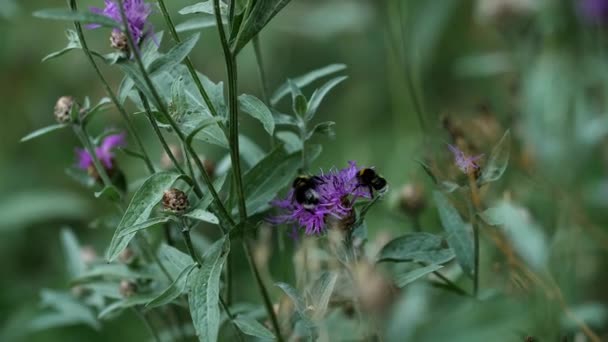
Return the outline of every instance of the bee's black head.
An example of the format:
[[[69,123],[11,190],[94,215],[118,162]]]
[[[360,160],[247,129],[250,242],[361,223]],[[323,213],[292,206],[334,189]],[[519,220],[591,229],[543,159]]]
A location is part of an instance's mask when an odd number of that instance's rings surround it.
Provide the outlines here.
[[[377,175],[376,171],[370,168],[364,168],[359,171],[358,176],[360,182],[367,185],[367,184],[371,184],[373,180],[377,177]]]

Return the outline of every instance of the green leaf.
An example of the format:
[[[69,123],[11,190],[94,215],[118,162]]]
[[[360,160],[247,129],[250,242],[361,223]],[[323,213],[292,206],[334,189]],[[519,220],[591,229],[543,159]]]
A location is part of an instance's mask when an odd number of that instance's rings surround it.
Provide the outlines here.
[[[324,317],[327,310],[330,299],[335,287],[338,278],[338,274],[334,272],[324,272],[315,283],[313,287],[309,293],[310,293],[312,300],[313,314],[312,318],[316,320],[320,320]]]
[[[120,232],[119,237],[122,237],[136,233],[141,230],[143,230],[155,226],[159,224],[168,222],[174,219],[170,216],[165,216],[163,217],[149,219],[144,221],[125,228]]]
[[[288,153],[293,153],[302,150],[303,146],[302,141],[298,135],[293,132],[289,131],[279,131],[274,135],[284,143],[285,149]]]
[[[395,282],[397,286],[401,288],[421,278],[442,268],[444,266],[435,264],[432,264],[427,266],[419,268],[397,276]]]
[[[292,301],[294,305],[297,312],[301,315],[306,316],[306,303],[303,297],[290,285],[286,283],[278,282],[274,284],[281,289]]]
[[[334,131],[335,122],[331,121],[326,121],[328,122],[323,122],[316,125],[315,125],[313,129],[308,132],[306,139],[307,140],[311,139],[315,134],[324,135],[325,135],[331,138],[335,137],[335,129]]]
[[[222,188],[227,178],[227,174],[223,174],[223,175],[216,177],[216,178],[213,182],[213,187],[219,192]],[[204,210],[207,209],[212,202],[213,200],[212,196],[206,196],[197,204],[196,208],[200,210]]]
[[[88,108],[85,115],[83,116],[82,121],[82,125],[85,126],[90,122],[95,115],[105,110],[108,104],[112,103],[112,101],[107,97],[103,97],[97,104],[91,108]]]
[[[77,33],[73,30],[69,29],[65,31],[68,39],[68,43],[66,47],[61,50],[52,53],[46,56],[42,60],[43,63],[51,59],[53,59],[63,55],[68,52],[74,49],[80,49],[81,45]]]
[[[199,30],[211,27],[215,27],[216,23],[215,17],[211,15],[207,16],[203,16],[189,19],[175,26],[175,28],[177,33]]]
[[[73,278],[72,283],[77,284],[95,282],[101,279],[111,280],[134,279],[152,279],[156,277],[154,273],[144,270],[134,270],[123,264],[107,264],[97,264],[91,267],[74,279]]]
[[[196,220],[213,224],[219,224],[219,221],[217,217],[212,213],[203,209],[195,208],[183,216]]]
[[[422,232],[417,233],[410,233],[392,240],[382,248],[377,257],[379,262],[385,261],[410,262],[421,262],[427,264],[443,264],[448,262],[454,258],[454,252],[445,243],[444,239],[439,236],[433,234]]]
[[[64,128],[69,126],[69,124],[57,124],[49,126],[37,130],[27,135],[20,140],[20,142],[25,142],[33,139],[51,132]]]
[[[202,266],[189,279],[191,286],[191,293],[189,297],[190,311],[195,328],[200,341],[217,341],[220,325],[220,310],[219,306],[220,286],[220,278],[222,273],[222,269],[230,249],[230,240],[224,236],[211,246],[211,247],[204,257]]]
[[[44,314],[34,318],[27,323],[27,329],[31,331],[39,331],[51,328],[65,326],[80,324],[85,324],[97,330],[101,328],[100,324],[96,318],[92,308],[90,308],[75,298],[69,293],[45,289],[41,290],[41,301],[42,306],[52,308],[54,312]]]
[[[244,189],[247,201],[247,209],[252,215],[267,208],[270,201],[275,198],[278,192],[293,181],[301,162],[301,155],[297,153],[287,154],[281,146],[278,146],[251,169],[246,172],[243,177]]]
[[[132,226],[143,222],[147,220],[153,208],[162,198],[164,191],[169,188],[175,181],[181,177],[180,174],[173,172],[160,172],[149,177],[134,195],[115,232],[109,247],[106,253],[106,260],[113,261],[118,255],[128,244],[135,234],[134,233],[120,237],[122,231]]]
[[[177,12],[182,15],[195,14],[207,14],[214,15],[214,11],[213,0],[207,0],[188,6],[186,6]],[[226,15],[228,10],[228,6],[223,2],[219,1],[220,12],[222,15]]]
[[[241,134],[239,138],[240,151],[239,152],[241,157],[249,167],[256,165],[257,163],[265,157],[266,153],[251,139],[246,136]]]
[[[264,28],[267,24],[284,6],[288,4],[290,0],[264,0],[255,2],[251,10],[243,23],[239,32],[236,38],[232,43],[232,49],[235,55],[255,36]]]
[[[447,234],[446,238],[448,243],[454,252],[457,260],[466,275],[472,277],[474,270],[474,247],[473,240],[469,232],[470,224],[465,224],[457,210],[453,206],[445,195],[438,191],[434,191],[433,196],[438,209],[441,222],[443,227]]]
[[[185,290],[188,278],[190,274],[197,266],[197,264],[192,264],[187,267],[183,269],[174,281],[159,295],[151,301],[146,304],[146,308],[152,308],[164,305],[170,303],[181,295]]]
[[[487,164],[483,168],[479,181],[479,185],[498,180],[504,173],[508,165],[510,152],[511,139],[510,131],[507,130],[499,142],[493,149]]]
[[[115,186],[111,185],[103,188],[101,191],[95,192],[95,197],[98,198],[106,199],[110,201],[115,202],[119,201],[121,197],[121,193],[120,192]]]
[[[33,13],[34,16],[39,18],[46,19],[68,21],[77,21],[86,24],[96,24],[107,27],[114,28],[120,28],[122,25],[118,22],[111,19],[103,15],[96,14],[89,11],[83,12],[70,10],[62,8],[56,8],[54,9],[46,9],[37,11]]]
[[[83,273],[85,269],[85,265],[82,259],[81,254],[81,248],[79,243],[75,235],[72,230],[64,227],[61,231],[61,240],[66,260],[68,272],[71,278],[76,277]]]
[[[310,121],[316,113],[322,101],[327,94],[336,86],[347,78],[347,76],[340,76],[334,78],[330,80],[321,87],[314,92],[311,97],[308,104],[308,110],[306,114],[306,120]]]
[[[263,339],[275,339],[274,334],[263,325],[253,318],[243,315],[238,315],[234,320],[234,322],[237,326],[243,333],[250,336],[257,337]]]
[[[169,272],[172,278],[176,279],[178,277],[182,270],[192,264],[192,260],[190,256],[176,248],[163,243],[159,248],[158,252],[158,256],[161,262]]]
[[[100,311],[98,315],[98,319],[110,319],[123,310],[132,307],[145,304],[149,302],[154,299],[154,294],[137,294],[132,296],[131,296],[115,302],[109,305],[101,311]]]
[[[542,269],[547,263],[549,256],[549,248],[542,227],[540,226],[531,219],[526,209],[516,205],[507,201],[501,201],[494,207],[490,208],[479,214],[482,219],[488,224],[494,226],[502,226],[504,232],[518,254],[529,264],[537,269]]]
[[[198,41],[200,37],[200,33],[195,33],[186,39],[182,41],[174,46],[165,54],[161,56],[150,64],[148,68],[148,74],[153,75],[168,70],[174,66],[181,63],[189,54],[195,46]]]
[[[211,117],[213,118],[204,119],[200,122],[198,126],[191,131],[186,138],[186,143],[191,146],[193,140],[197,135],[199,133],[205,129],[212,126],[217,125],[218,123],[224,121],[220,118],[216,117]]]
[[[303,94],[301,90],[298,85],[291,80],[287,80],[290,87],[292,98],[292,109],[295,114],[300,118],[304,118],[308,109],[308,103],[306,98]]]
[[[332,74],[346,69],[346,65],[342,64],[332,64],[322,68],[314,70],[308,73],[292,79],[290,80],[299,87],[302,88],[318,79]],[[273,107],[285,96],[290,93],[290,86],[288,81],[279,87],[272,96],[270,102]]]
[[[263,102],[254,96],[245,94],[239,96],[239,102],[242,110],[261,122],[269,135],[273,135],[275,126],[274,118],[271,111],[268,108]]]

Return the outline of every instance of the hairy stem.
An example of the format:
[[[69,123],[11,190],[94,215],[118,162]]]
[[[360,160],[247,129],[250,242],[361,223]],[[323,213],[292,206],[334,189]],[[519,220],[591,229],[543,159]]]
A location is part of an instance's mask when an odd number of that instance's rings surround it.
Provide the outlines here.
[[[201,261],[194,248],[191,238],[190,233],[190,229],[183,217],[180,220],[181,229],[182,235],[188,251],[192,259],[197,265],[197,267],[198,267],[202,266]]]
[[[134,137],[148,169],[151,174],[156,173],[152,162],[144,147],[143,143],[124,107],[120,102],[96,63],[85,39],[83,31],[80,22],[74,22],[74,24],[82,49],[104,87],[106,92],[126,123],[130,135]],[[77,9],[77,5],[76,0],[69,0],[71,10],[76,11]]]

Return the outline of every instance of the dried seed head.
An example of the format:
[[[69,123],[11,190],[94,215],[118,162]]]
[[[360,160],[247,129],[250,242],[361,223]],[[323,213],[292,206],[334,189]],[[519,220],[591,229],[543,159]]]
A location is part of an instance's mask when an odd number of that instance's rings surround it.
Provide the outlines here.
[[[164,152],[161,154],[160,163],[161,167],[166,170],[174,168],[174,166],[173,162],[166,151],[162,151]],[[169,145],[169,149],[175,158],[178,163],[182,163],[184,159],[183,160],[183,156],[182,151],[180,147],[176,145]]]
[[[129,297],[133,295],[137,292],[137,286],[134,282],[127,280],[121,280],[120,284],[119,285],[119,290],[120,294],[124,297]]]
[[[188,209],[189,205],[188,197],[184,192],[176,188],[172,188],[165,191],[163,196],[162,203],[165,210],[172,212],[176,214],[182,214]]]
[[[95,250],[92,246],[83,246],[80,251],[80,255],[81,259],[84,264],[89,265],[93,263],[97,258],[97,254]]]
[[[113,30],[110,37],[110,43],[111,47],[122,52],[127,53],[129,49],[128,44],[128,40],[127,35],[123,32],[115,30]]]
[[[206,156],[202,155],[198,155],[197,157],[202,163],[205,170],[210,177],[213,178],[215,174],[216,166],[214,162],[210,159],[206,158]],[[193,164],[196,161],[192,160]]]
[[[68,123],[71,118],[70,116],[73,104],[74,104],[74,98],[70,96],[61,96],[57,101],[54,110],[54,115],[57,122],[62,123]]]
[[[411,216],[415,216],[419,215],[421,211],[425,208],[426,204],[426,200],[424,194],[424,188],[419,184],[414,183],[410,183],[403,186],[400,192],[399,197],[399,203],[402,210],[407,214]]]
[[[356,287],[362,307],[365,311],[376,314],[380,314],[388,312],[395,297],[395,289],[388,278],[375,268],[372,264],[365,262],[358,263],[354,270],[354,275]]]
[[[132,263],[134,260],[136,255],[135,254],[134,250],[129,247],[125,247],[118,256],[118,260],[122,263],[127,265]]]

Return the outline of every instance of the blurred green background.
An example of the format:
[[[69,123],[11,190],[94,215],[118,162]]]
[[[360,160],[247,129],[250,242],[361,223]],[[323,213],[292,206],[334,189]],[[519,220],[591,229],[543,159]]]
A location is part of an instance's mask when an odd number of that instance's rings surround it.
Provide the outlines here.
[[[574,1],[507,1],[293,0],[260,35],[269,88],[274,89],[286,80],[331,63],[346,63],[348,79],[337,87],[322,105],[317,119],[336,121],[336,139],[318,138],[325,150],[312,168],[344,167],[349,160],[376,167],[390,182],[390,198],[370,213],[370,236],[396,235],[411,230],[411,222],[397,208],[399,188],[407,182],[433,187],[416,160],[430,160],[443,174],[454,175],[445,143],[452,143],[455,136],[465,136],[472,152],[488,154],[507,128],[515,135],[508,174],[487,195],[489,203],[507,194],[527,209],[544,230],[553,247],[563,240],[571,242],[557,248],[551,259],[563,273],[562,291],[575,303],[608,300],[604,291],[593,286],[605,280],[607,234],[605,229],[608,186],[606,178],[608,120],[606,116],[607,73],[605,54],[605,27],[584,23],[577,15]],[[3,270],[0,295],[0,340],[23,338],[29,341],[76,340],[141,340],[149,337],[136,319],[128,314],[107,323],[100,332],[82,326],[54,329],[25,335],[26,323],[38,311],[41,288],[67,288],[67,278],[59,238],[60,228],[71,226],[83,244],[91,245],[102,255],[113,231],[89,227],[93,218],[112,209],[94,199],[92,194],[65,175],[65,169],[74,163],[75,138],[66,129],[21,145],[18,140],[32,130],[54,123],[53,106],[59,95],[89,96],[95,102],[106,94],[80,51],[73,51],[61,58],[41,63],[42,57],[65,46],[66,23],[36,19],[30,15],[36,9],[65,6],[63,0],[0,0],[0,94],[3,122],[0,128],[0,254]],[[216,30],[206,28],[191,58],[198,69],[215,81],[225,80],[224,62]],[[239,57],[239,91],[262,96],[252,47],[247,47]],[[160,147],[142,116],[135,120],[151,154],[160,160]],[[121,154],[117,159],[131,181],[145,175],[144,166]],[[256,122],[244,117],[241,128],[267,149],[268,144]],[[108,53],[107,30],[88,31],[90,46]],[[124,126],[115,110],[108,110],[95,129]],[[429,208],[421,219],[426,230],[439,230],[435,209]],[[177,10],[196,1],[170,0],[169,5],[177,23],[185,20]],[[214,160],[224,156],[216,147],[200,146],[202,153]],[[103,68],[116,88],[122,77],[117,69]],[[158,13],[153,18],[157,32],[165,27]],[[251,289],[237,289],[237,298],[248,298]],[[102,5],[102,1],[80,1],[79,6]],[[239,278],[250,279],[243,261]],[[485,271],[492,268],[492,260],[483,261]],[[286,112],[291,106],[285,100],[280,106]],[[496,282],[488,270],[485,282]],[[305,93],[310,95],[314,87],[307,87]],[[166,36],[162,49],[170,45]],[[422,126],[416,112],[424,116]]]

